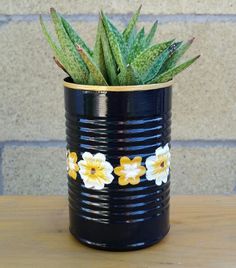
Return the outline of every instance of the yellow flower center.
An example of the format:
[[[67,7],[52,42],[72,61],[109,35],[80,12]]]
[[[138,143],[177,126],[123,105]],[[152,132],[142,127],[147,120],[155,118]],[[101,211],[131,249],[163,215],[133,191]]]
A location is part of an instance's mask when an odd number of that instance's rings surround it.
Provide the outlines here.
[[[168,167],[168,163],[167,165],[168,160],[167,156],[163,155],[164,156],[159,156],[159,157],[155,163],[154,164],[154,170],[155,174],[161,173],[167,169]]]
[[[97,161],[90,161],[92,162],[87,162],[86,167],[85,165],[86,170],[85,174],[86,174],[89,179],[89,180],[93,180],[106,181],[105,169],[101,162]]]

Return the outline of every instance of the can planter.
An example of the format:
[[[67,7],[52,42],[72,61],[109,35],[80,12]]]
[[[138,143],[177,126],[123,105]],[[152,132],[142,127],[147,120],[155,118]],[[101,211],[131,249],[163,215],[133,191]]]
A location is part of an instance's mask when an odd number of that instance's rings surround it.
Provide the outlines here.
[[[101,249],[119,251],[133,250],[147,247],[161,240],[169,231],[170,153],[170,141],[172,81],[162,84],[130,86],[91,86],[74,84],[69,78],[65,78],[64,85],[66,120],[67,157],[70,227],[70,231],[76,239],[87,245]]]

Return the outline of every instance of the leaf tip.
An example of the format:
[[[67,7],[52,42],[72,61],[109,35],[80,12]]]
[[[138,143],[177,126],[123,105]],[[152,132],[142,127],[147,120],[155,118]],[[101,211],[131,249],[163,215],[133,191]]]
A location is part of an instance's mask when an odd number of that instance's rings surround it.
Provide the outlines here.
[[[195,38],[196,37],[192,37],[188,42],[190,44],[192,44],[194,42]]]
[[[100,16],[103,17],[105,16],[103,10],[100,10]]]
[[[56,11],[52,6],[50,9],[50,13],[56,13]]]

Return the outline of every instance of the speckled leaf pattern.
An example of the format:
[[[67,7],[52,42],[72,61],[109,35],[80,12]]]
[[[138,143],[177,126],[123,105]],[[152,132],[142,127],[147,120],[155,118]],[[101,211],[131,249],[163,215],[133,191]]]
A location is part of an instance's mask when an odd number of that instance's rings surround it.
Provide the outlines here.
[[[153,63],[152,67],[151,65],[146,76],[143,78],[144,82],[147,82],[151,80],[157,75],[164,63],[168,58],[170,53],[171,53],[169,48],[168,48],[162,52]]]
[[[148,82],[148,84],[159,83],[161,83],[166,82],[170,80],[176,75],[181,72],[188,67],[197,60],[200,56],[200,55],[197,56],[183,63],[176,67],[174,67],[165,72],[160,75],[156,77],[152,80]]]
[[[54,42],[47,30],[40,15],[40,21],[44,36],[53,50],[55,56],[54,60],[58,66],[70,76],[75,83],[82,84],[105,85],[129,85],[157,83],[166,82],[185,69],[195,61],[199,56],[175,67],[177,63],[188,49],[194,40],[192,39],[186,42],[174,42],[174,40],[159,43],[155,45],[151,45],[156,33],[158,26],[158,21],[154,23],[146,35],[144,28],[137,32],[136,25],[140,15],[141,5],[131,18],[127,26],[122,33],[116,27],[108,17],[101,11],[100,13],[95,45],[93,51],[73,28],[68,21],[56,12],[55,9],[51,8],[51,17],[57,36],[58,44]]]
[[[43,22],[41,14],[40,17],[40,22],[42,30],[43,33],[45,37],[53,51],[55,55],[60,61],[64,62],[64,57],[63,52],[54,42],[52,38],[48,32],[44,23]]]
[[[182,44],[183,42],[181,41],[179,42],[175,42],[172,44],[171,45],[169,48],[169,53],[170,51],[168,58],[165,62],[161,68],[161,69],[158,74],[159,75],[164,72],[168,69],[169,69],[171,68],[166,68],[167,64],[170,60],[172,56],[179,48]]]
[[[83,48],[78,47],[77,49],[81,57],[87,66],[88,70],[89,70],[93,80],[94,81],[96,85],[107,85],[107,83],[105,79],[99,69],[95,62],[94,63],[92,59],[83,49]]]
[[[108,78],[109,84],[114,85],[119,85],[117,74],[117,71],[118,67],[115,60],[111,50],[109,42],[104,28],[102,23],[101,28],[101,38],[102,46],[104,53],[104,59],[106,67]]]
[[[158,23],[158,21],[156,21],[151,28],[149,33],[148,34],[146,38],[146,46],[148,47],[151,43],[155,35],[157,29]]]
[[[53,51],[56,59],[60,62],[75,82],[77,79],[76,74],[75,77],[72,69],[71,71],[71,68],[70,64],[64,54],[61,48],[56,45],[48,32],[44,23],[43,24],[42,16],[40,16],[40,22],[42,30],[43,33],[45,37]]]
[[[178,47],[167,61],[166,60],[165,67],[166,69],[170,69],[170,68],[174,67],[179,60],[189,48],[193,42],[194,40],[194,38],[191,39],[185,43],[182,43],[181,46]]]
[[[149,70],[152,65],[153,67],[153,64],[159,55],[173,43],[173,40],[171,40],[166,42],[151,46],[152,47],[148,48],[142,52],[139,56],[135,58],[133,62],[131,64],[134,69],[143,77]]]
[[[51,17],[53,21],[58,38],[58,39],[67,59],[70,63],[70,67],[72,72],[73,72],[73,81],[74,79],[76,83],[86,83],[88,79],[88,71],[84,63],[78,53],[74,45],[68,37],[68,36],[64,28],[60,18],[59,16],[54,9],[51,9]]]
[[[173,53],[181,46],[183,42],[181,41],[179,42],[175,42],[172,44],[171,45],[169,48],[170,54],[171,57]]]
[[[145,47],[145,35],[144,28],[142,28],[138,33],[131,48],[130,49],[128,57],[128,63],[131,63],[133,60],[135,58],[140,54]]]
[[[100,36],[98,42],[97,42],[94,50],[94,54],[93,57],[94,61],[97,65],[105,79],[107,79],[107,72],[105,62],[105,56],[104,56],[102,44],[101,37]]]
[[[84,49],[91,57],[92,55],[92,50],[88,47],[84,41],[72,27],[66,19],[61,16],[61,20],[64,27],[69,37],[75,46],[78,45]]]
[[[122,34],[124,38],[124,40],[128,43],[130,39],[131,38],[133,33],[134,33],[137,21],[139,17],[142,5],[140,5],[140,7],[138,9],[133,15],[127,26],[123,32]]]
[[[103,25],[102,24],[101,18],[99,18],[99,22],[98,24],[96,38],[95,45],[92,58],[99,68],[105,79],[108,80],[108,78],[106,66],[105,61],[105,57],[102,44],[102,29]]]
[[[131,85],[137,85],[141,83],[143,83],[141,79],[137,73],[135,71],[131,65],[128,65],[126,70],[123,74],[122,71],[119,75],[119,78],[120,84]]]
[[[134,44],[136,38],[137,32],[137,30],[135,29],[133,29],[133,32],[132,32],[130,37],[127,43],[127,51],[129,52],[131,48]]]
[[[110,45],[113,55],[118,66],[120,70],[120,71],[124,71],[126,68],[126,46],[122,36],[119,32],[115,30],[115,28],[111,26],[111,24],[105,15],[101,12],[101,15],[103,23],[104,28]]]

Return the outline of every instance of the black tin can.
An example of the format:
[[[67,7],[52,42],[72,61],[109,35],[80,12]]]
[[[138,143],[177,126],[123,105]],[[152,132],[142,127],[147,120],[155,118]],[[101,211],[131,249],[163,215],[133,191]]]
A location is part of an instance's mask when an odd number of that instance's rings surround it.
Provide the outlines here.
[[[133,250],[147,247],[161,240],[169,232],[170,154],[169,150],[170,141],[172,81],[163,84],[131,86],[96,86],[80,85],[72,83],[70,78],[66,78],[64,84],[66,119],[67,160],[69,199],[70,231],[76,239],[89,246],[101,249],[119,251]]]

